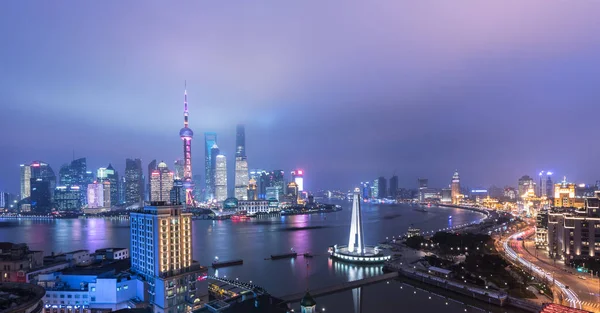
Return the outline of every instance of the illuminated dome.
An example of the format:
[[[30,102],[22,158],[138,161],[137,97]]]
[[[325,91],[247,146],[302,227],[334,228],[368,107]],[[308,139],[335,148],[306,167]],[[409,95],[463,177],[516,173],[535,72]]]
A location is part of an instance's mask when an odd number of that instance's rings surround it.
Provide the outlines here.
[[[162,161],[158,164],[158,168],[167,168],[167,164],[163,161]]]
[[[193,137],[193,132],[190,128],[186,127],[185,127],[180,130],[180,137]]]

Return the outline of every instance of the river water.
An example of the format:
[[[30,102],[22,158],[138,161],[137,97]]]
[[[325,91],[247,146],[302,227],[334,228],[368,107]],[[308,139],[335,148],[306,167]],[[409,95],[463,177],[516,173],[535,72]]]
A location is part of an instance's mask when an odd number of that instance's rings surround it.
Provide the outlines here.
[[[208,274],[257,283],[276,296],[300,292],[308,288],[312,289],[380,274],[382,266],[355,266],[333,261],[327,257],[327,248],[334,244],[347,244],[350,220],[350,203],[343,203],[343,210],[335,213],[273,217],[236,222],[228,220],[219,221],[197,220],[193,222],[193,258],[208,266],[217,255],[222,260],[242,258],[245,263],[241,266],[222,268],[215,272],[211,269]],[[0,241],[27,243],[33,250],[42,250],[47,254],[83,249],[92,250],[109,247],[129,247],[129,221],[105,219],[60,219],[54,220],[0,219]],[[362,204],[364,236],[366,244],[376,244],[388,237],[404,234],[411,224],[425,231],[468,223],[483,218],[481,213],[453,208],[432,207],[426,212],[417,211],[410,205],[402,204],[393,206]],[[309,252],[316,256],[307,260],[301,256],[295,259],[265,260],[272,254],[289,252],[292,248],[299,253]],[[364,297],[372,292],[364,292],[363,299],[370,300]],[[446,311],[451,308],[444,305]]]

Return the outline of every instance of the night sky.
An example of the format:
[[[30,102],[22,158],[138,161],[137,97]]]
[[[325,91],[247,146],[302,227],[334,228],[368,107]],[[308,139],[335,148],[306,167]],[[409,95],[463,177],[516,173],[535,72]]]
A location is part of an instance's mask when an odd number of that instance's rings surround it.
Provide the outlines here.
[[[152,158],[171,163],[182,156],[182,143],[177,134],[183,123],[183,88],[187,79],[191,127],[196,135],[193,142],[194,172],[204,175],[203,132],[212,130],[219,134],[219,145],[233,167],[235,124],[245,122],[249,168],[291,170],[295,167],[305,169],[307,188],[349,188],[363,180],[398,174],[401,186],[415,188],[417,176],[430,178],[430,185],[441,187],[448,184],[455,168],[459,170],[463,183],[470,186],[515,185],[518,177],[548,169],[575,182],[593,183],[600,178],[598,132],[600,121],[600,1],[518,0],[488,1],[368,1],[268,1],[137,1],[3,1],[0,7],[0,190],[18,192],[19,164],[39,160],[48,162],[56,171],[74,156],[87,158],[92,169],[112,163],[122,175],[126,157],[141,157],[145,167]]]

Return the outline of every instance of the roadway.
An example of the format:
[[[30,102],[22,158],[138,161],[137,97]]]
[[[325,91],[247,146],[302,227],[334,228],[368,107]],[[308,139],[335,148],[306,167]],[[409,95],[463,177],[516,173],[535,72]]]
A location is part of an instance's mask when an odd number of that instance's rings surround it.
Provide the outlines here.
[[[524,248],[523,240],[519,240],[519,238],[526,239],[534,234],[534,227],[529,227],[524,230],[513,234],[501,241],[501,249],[508,257],[539,278],[542,278],[549,282],[554,282],[555,289],[554,290],[555,295],[563,305],[595,312],[600,312],[600,304],[598,294],[593,292],[598,286],[594,284],[597,279],[582,279],[560,266],[543,260]],[[561,291],[559,295],[556,295],[557,291]]]

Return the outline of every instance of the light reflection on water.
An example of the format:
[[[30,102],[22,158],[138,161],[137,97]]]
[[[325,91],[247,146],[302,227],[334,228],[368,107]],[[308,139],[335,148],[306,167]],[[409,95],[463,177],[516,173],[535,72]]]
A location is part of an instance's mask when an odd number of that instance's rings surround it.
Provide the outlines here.
[[[348,239],[350,216],[349,205],[345,203],[343,211],[328,214],[316,215],[301,215],[255,219],[245,222],[197,220],[193,222],[194,258],[202,264],[210,265],[216,255],[220,260],[243,259],[244,265],[219,269],[219,276],[236,277],[245,281],[251,280],[278,296],[303,291],[306,287],[317,288],[380,274],[381,266],[357,266],[334,261],[327,257],[327,248],[334,244],[345,244]],[[28,243],[32,249],[42,250],[46,253],[82,249],[94,250],[107,247],[129,247],[129,224],[128,220],[75,219],[71,220],[0,220],[0,237],[3,241],[22,242]],[[463,224],[480,218],[478,213],[451,208],[429,208],[427,212],[419,212],[409,205],[385,206],[363,204],[364,236],[366,244],[376,244],[388,237],[397,236],[406,232],[410,224],[425,230],[448,227],[448,216],[452,214],[455,225]],[[287,253],[292,248],[300,254],[296,259],[264,260],[272,254]],[[306,259],[301,255],[308,251],[315,257]]]

